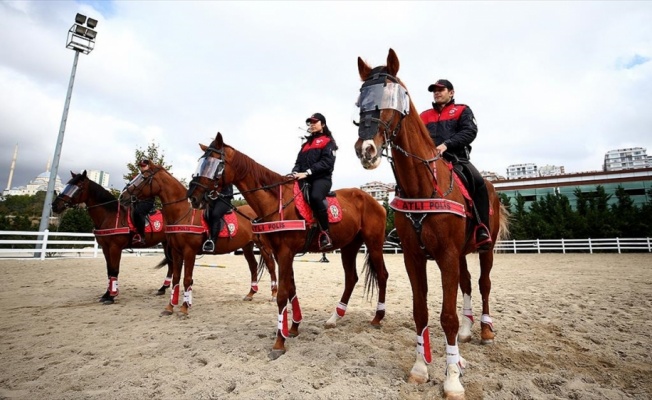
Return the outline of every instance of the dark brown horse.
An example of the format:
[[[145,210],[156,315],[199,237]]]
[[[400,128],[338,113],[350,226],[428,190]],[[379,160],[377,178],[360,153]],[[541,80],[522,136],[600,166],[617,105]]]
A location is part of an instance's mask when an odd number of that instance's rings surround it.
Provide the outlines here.
[[[113,304],[118,292],[118,279],[122,250],[129,248],[147,248],[162,243],[165,251],[166,246],[165,235],[163,231],[145,233],[145,244],[132,244],[132,239],[134,232],[130,232],[127,221],[128,209],[119,205],[118,200],[107,190],[97,183],[89,179],[85,170],[82,174],[76,174],[71,172],[72,178],[62,192],[55,199],[52,204],[52,210],[57,214],[74,205],[85,204],[94,225],[96,240],[101,248],[106,261],[108,280],[108,289],[99,300],[105,304]],[[157,267],[168,264],[168,271],[164,283],[157,293],[162,296],[170,285],[172,274],[171,260],[166,253],[166,257]]]
[[[193,209],[186,196],[186,188],[164,168],[151,162],[150,168],[141,174],[143,179],[136,179],[121,194],[122,201],[129,202],[140,197],[144,198],[158,196],[161,200],[167,238],[173,258],[172,291],[171,299],[163,314],[168,315],[172,314],[178,302],[181,272],[182,266],[184,273],[184,301],[180,309],[182,315],[187,315],[192,302],[192,279],[196,256],[201,253],[202,244],[207,238],[207,231],[202,225],[202,213]],[[234,210],[237,221],[237,229],[233,223],[234,235],[217,237],[214,254],[225,254],[241,249],[248,263],[251,274],[251,288],[243,300],[251,300],[256,292],[259,279],[263,271],[263,260],[270,274],[272,299],[276,298],[277,286],[275,263],[268,246],[262,239],[252,233],[251,221],[257,217],[251,207],[244,205]],[[260,250],[261,264],[257,263],[254,251],[255,243]],[[228,231],[230,224],[225,224]],[[176,263],[177,257],[182,262]]]
[[[222,136],[219,132],[209,147],[199,145],[205,153],[200,162],[199,174],[193,178],[188,194],[194,207],[204,207],[206,196],[226,184],[234,184],[260,217],[258,227],[265,230],[279,267],[278,316],[277,335],[270,356],[273,360],[286,352],[285,341],[289,336],[296,336],[302,316],[294,279],[293,261],[296,254],[307,252],[320,252],[314,230],[307,230],[301,227],[305,221],[300,216],[295,207],[298,200],[294,191],[295,182],[262,166],[249,157],[224,143]],[[353,290],[358,280],[356,259],[363,242],[367,250],[365,291],[378,287],[378,302],[375,315],[371,322],[372,326],[379,326],[385,314],[385,297],[388,274],[384,264],[383,249],[386,213],[384,208],[366,192],[355,188],[335,190],[342,211],[342,221],[329,225],[334,249],[340,249],[345,278],[345,288],[335,312],[326,323],[326,327],[334,327],[338,319],[343,316]],[[292,308],[292,326],[288,329],[288,303]]]
[[[473,319],[471,308],[471,279],[465,256],[474,251],[475,246],[467,200],[459,181],[453,175],[452,166],[437,154],[431,138],[408,94],[406,87],[397,76],[399,61],[394,51],[390,49],[386,65],[373,68],[358,57],[359,75],[363,82],[359,101],[360,113],[359,138],[355,144],[356,153],[365,169],[377,168],[383,155],[391,161],[398,188],[397,197],[393,202],[396,228],[402,245],[405,265],[413,293],[413,313],[417,335],[417,357],[409,376],[409,381],[423,383],[429,379],[427,365],[431,360],[431,354],[428,325],[427,284],[427,261],[434,258],[441,272],[443,298],[440,322],[445,334],[447,363],[444,393],[447,398],[464,398],[464,389],[459,379],[465,364],[458,350],[458,328],[460,341],[471,341],[471,326]],[[481,274],[479,281],[482,300],[481,343],[492,343],[494,338],[493,325],[489,312],[490,274],[493,263],[493,250],[479,254]],[[507,214],[490,182],[486,182],[490,200],[490,227],[493,243],[507,233]],[[462,288],[464,303],[462,330],[456,311],[456,304],[458,285]]]

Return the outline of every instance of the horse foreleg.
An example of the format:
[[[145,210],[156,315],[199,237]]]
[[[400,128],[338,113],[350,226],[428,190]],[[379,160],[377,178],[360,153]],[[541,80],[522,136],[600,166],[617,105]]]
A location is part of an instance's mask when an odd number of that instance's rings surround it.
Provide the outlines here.
[[[102,295],[98,301],[106,305],[114,304],[115,300],[119,293],[118,277],[119,273],[119,268],[121,257],[121,248],[113,245],[104,250],[104,254],[106,261],[108,281],[108,286],[106,291],[103,296]]]
[[[408,377],[408,382],[420,384],[427,382],[429,379],[428,369],[427,365],[431,363],[432,359],[428,323],[428,315],[427,296],[428,292],[427,273],[426,267],[427,262],[420,249],[406,246],[404,249],[404,261],[406,269],[410,281],[413,297],[413,317],[417,334],[416,341],[416,359]]]
[[[472,292],[471,277],[465,256],[464,255],[460,257],[460,280],[459,285],[463,295],[463,306],[462,317],[460,321],[460,326],[458,334],[458,342],[463,343],[471,341],[472,337],[472,328],[474,321],[472,309]]]
[[[481,344],[491,344],[494,342],[495,332],[492,320],[490,316],[489,300],[491,288],[491,283],[490,274],[493,264],[494,251],[491,251],[480,254],[480,263],[481,273],[479,281],[480,291],[482,299],[481,333]]]
[[[181,272],[183,265],[183,258],[181,254],[174,249],[171,250],[172,276],[172,282],[171,280],[172,289],[170,295],[170,300],[163,311],[161,313],[162,316],[168,316],[174,314],[174,307],[178,305],[179,298],[180,292],[180,287],[179,285],[181,277]]]
[[[184,257],[184,294],[183,303],[180,308],[180,317],[188,317],[189,310],[192,305],[192,297],[193,273],[196,255],[192,249],[186,249]]]
[[[460,280],[460,271],[459,258],[445,255],[437,259],[441,274],[443,298],[440,319],[441,325],[444,331],[446,340],[446,374],[444,382],[444,397],[448,399],[464,399],[464,388],[460,381],[465,365],[465,360],[460,356],[457,340],[457,336],[459,328],[459,321],[456,309],[456,304],[458,287]]]
[[[290,335],[288,327],[288,301],[291,294],[296,295],[293,285],[293,254],[287,249],[283,249],[275,255],[278,262],[279,272],[279,283],[277,295],[277,300],[278,312],[276,340],[269,355],[270,359],[276,359],[286,352],[285,341]]]

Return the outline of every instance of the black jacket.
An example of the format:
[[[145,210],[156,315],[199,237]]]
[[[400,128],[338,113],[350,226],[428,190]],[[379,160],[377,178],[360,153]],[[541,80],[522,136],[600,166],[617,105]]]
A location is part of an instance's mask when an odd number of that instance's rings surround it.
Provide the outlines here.
[[[462,160],[470,160],[471,144],[476,137],[478,130],[473,113],[468,105],[460,104],[455,104],[454,100],[449,101],[440,111],[433,102],[433,108],[425,111],[420,114],[422,120],[426,126],[435,145],[446,144],[448,150],[443,154],[450,153]]]
[[[331,179],[334,170],[336,146],[331,137],[323,133],[309,136],[306,142],[302,146],[297,158],[292,172],[310,172],[306,180],[309,182],[319,179],[326,178]]]

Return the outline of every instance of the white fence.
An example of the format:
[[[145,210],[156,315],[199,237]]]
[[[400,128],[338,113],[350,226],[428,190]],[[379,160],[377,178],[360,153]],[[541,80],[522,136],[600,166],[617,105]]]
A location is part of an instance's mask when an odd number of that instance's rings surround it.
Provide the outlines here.
[[[50,232],[47,230],[43,232],[25,231],[0,231],[0,248],[0,258],[22,258],[31,257],[43,259],[53,257],[91,257],[96,258],[101,252],[93,234],[87,233]],[[622,238],[590,239],[510,240],[500,241],[496,244],[494,251],[502,253],[555,253],[582,252],[586,253],[603,252],[652,252],[652,238]],[[139,255],[164,252],[160,246],[146,249],[128,249],[123,252]],[[400,247],[386,242],[384,248],[384,252],[397,254],[402,252]],[[12,236],[34,237],[29,239],[5,239]],[[360,250],[366,253],[366,247]]]
[[[93,233],[50,232],[46,229],[44,232],[26,231],[0,231],[0,258],[25,258],[30,257],[44,259],[47,257],[91,257],[95,258],[103,255]],[[143,249],[133,249],[124,250],[123,253],[141,255],[151,253],[163,253],[162,247],[154,247]],[[29,239],[7,239],[6,236],[29,237],[34,237]]]

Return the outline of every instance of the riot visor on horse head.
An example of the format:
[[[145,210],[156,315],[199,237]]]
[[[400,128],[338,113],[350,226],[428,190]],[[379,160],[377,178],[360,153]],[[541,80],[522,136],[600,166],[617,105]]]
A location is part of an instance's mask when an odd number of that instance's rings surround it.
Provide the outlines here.
[[[201,208],[207,203],[218,198],[221,187],[219,183],[223,175],[225,167],[225,163],[223,154],[223,150],[218,150],[209,146],[206,150],[203,156],[199,159],[197,167],[192,177],[187,194],[194,207]],[[195,198],[193,194],[197,186],[204,188],[204,194],[201,200]],[[213,186],[211,189],[200,181],[213,182]],[[221,158],[212,156],[213,153],[218,153]]]
[[[400,84],[396,78],[386,73],[382,73],[378,72],[373,74],[369,79],[364,82],[360,90],[360,94],[357,105],[360,109],[360,120],[358,124],[359,130],[359,137],[364,140],[373,138],[378,130],[378,123],[382,124],[387,132],[390,124],[380,119],[380,114],[381,110],[389,109],[398,111],[402,118],[409,113],[410,106],[409,97],[406,89]]]

